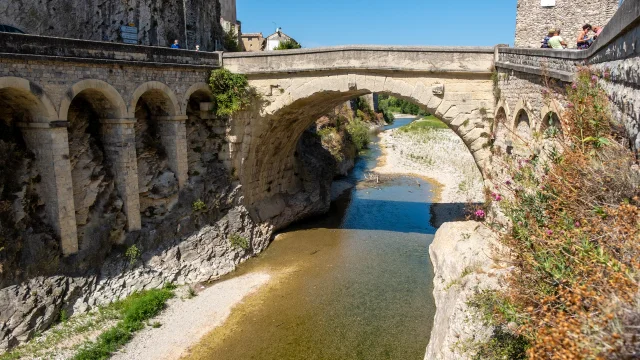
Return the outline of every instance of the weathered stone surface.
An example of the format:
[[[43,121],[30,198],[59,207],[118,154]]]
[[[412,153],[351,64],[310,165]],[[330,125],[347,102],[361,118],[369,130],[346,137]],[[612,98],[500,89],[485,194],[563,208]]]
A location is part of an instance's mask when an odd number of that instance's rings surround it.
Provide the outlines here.
[[[15,26],[31,34],[92,40],[121,42],[120,26],[132,23],[138,28],[138,40],[141,45],[168,46],[176,39],[180,39],[182,46],[189,45],[188,49],[194,49],[196,44],[201,44],[201,50],[213,51],[215,41],[222,41],[223,32],[219,22],[221,14],[218,0],[188,0],[184,1],[150,0],[119,1],[77,0],[69,1],[53,0],[43,3],[27,0],[15,0],[0,2],[0,23]]]
[[[486,341],[492,333],[492,329],[486,328],[475,314],[475,310],[470,308],[467,303],[478,291],[500,288],[501,280],[508,270],[493,260],[495,256],[494,249],[496,242],[495,234],[479,222],[463,222],[445,223],[438,230],[429,250],[435,274],[433,292],[436,304],[436,312],[430,340],[424,360],[467,359],[471,357],[462,350],[469,343]]]
[[[619,0],[573,1],[559,0],[555,2],[555,6],[543,7],[540,0],[518,0],[517,9],[515,43],[515,47],[527,47],[540,48],[542,40],[551,29],[560,29],[563,37],[570,47],[575,48],[578,33],[584,24],[589,23],[594,26],[603,26],[607,24],[618,8]]]

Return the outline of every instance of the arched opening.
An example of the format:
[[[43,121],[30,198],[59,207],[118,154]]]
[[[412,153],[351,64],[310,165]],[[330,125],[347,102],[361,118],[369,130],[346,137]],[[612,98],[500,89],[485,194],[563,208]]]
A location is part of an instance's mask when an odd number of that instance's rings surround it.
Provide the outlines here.
[[[228,146],[225,140],[226,128],[226,119],[220,119],[215,117],[213,113],[212,104],[213,98],[208,88],[203,88],[190,94],[186,101],[186,113],[187,117],[186,128],[186,136],[189,177],[197,180],[207,176],[211,170],[216,173],[213,168],[221,167],[222,161],[228,154]]]
[[[107,250],[114,243],[118,243],[123,239],[126,220],[122,195],[118,192],[115,179],[117,171],[105,143],[103,120],[112,119],[120,115],[121,109],[102,91],[98,89],[88,88],[76,94],[70,101],[67,111],[69,147],[74,201],[80,253],[87,255],[96,255]]]
[[[143,222],[156,221],[161,220],[171,209],[177,203],[179,187],[179,177],[172,165],[174,158],[176,132],[170,128],[176,120],[176,108],[172,96],[168,95],[165,89],[151,88],[141,94],[134,105],[136,144],[136,148],[138,175],[138,186],[140,195],[140,210]]]
[[[513,141],[513,145],[517,155],[525,156],[528,152],[527,148],[530,143],[532,139],[532,131],[531,126],[530,119],[529,115],[525,109],[520,109],[517,113],[514,119]]]
[[[543,135],[545,139],[562,138],[563,132],[561,122],[559,116],[554,111],[548,111],[544,116],[540,126],[540,131]]]
[[[329,189],[322,184],[327,176],[330,180],[333,174],[326,171],[313,173],[318,167],[313,164],[323,160],[305,158],[300,146],[301,134],[319,118],[349,100],[371,93],[368,89],[351,86],[347,89],[326,89],[328,82],[320,78],[320,91],[311,83],[303,86],[294,94],[283,94],[284,98],[290,97],[291,101],[273,101],[259,114],[247,112],[234,117],[234,122],[238,128],[251,129],[244,134],[234,133],[235,136],[244,137],[243,148],[233,158],[238,167],[245,194],[245,203],[259,221],[269,221],[277,228],[284,226],[301,217],[327,211],[329,203]],[[443,100],[443,87],[435,80],[433,85],[409,85],[395,80],[388,80],[396,90],[375,91],[380,94],[387,94],[412,102],[441,119],[461,138],[476,160],[477,166],[489,156],[490,129],[485,120],[487,113],[486,103],[480,99],[474,101],[467,93],[454,94],[462,100],[458,103]]]
[[[58,235],[52,225],[56,219],[52,218],[46,208],[47,198],[47,187],[43,182],[43,177],[51,177],[51,173],[43,173],[37,161],[34,147],[40,145],[37,135],[24,128],[28,124],[32,124],[38,121],[47,121],[50,117],[41,101],[31,92],[15,87],[2,87],[0,91],[0,250],[0,263],[2,267],[0,274],[0,289],[20,280],[40,273],[53,271],[61,251]]]

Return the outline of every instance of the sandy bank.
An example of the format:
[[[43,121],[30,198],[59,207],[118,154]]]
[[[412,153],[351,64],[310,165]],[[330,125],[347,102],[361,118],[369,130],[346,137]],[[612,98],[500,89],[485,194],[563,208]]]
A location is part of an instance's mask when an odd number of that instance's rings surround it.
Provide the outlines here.
[[[266,273],[252,273],[217,283],[199,292],[196,297],[189,299],[176,298],[169,301],[167,309],[150,322],[160,322],[160,328],[147,327],[135,335],[134,339],[111,359],[178,359],[186,353],[190,346],[194,345],[206,334],[224,323],[230,314],[234,306],[241,302],[246,296],[256,291],[270,280],[270,275]]]

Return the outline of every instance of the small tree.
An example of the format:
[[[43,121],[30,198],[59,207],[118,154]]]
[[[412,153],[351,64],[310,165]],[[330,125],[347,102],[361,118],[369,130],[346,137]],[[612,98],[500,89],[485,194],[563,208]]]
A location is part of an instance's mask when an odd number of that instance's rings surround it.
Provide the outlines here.
[[[234,28],[230,26],[230,28],[226,33],[225,31],[224,40],[224,47],[227,52],[237,52],[241,51],[238,41],[238,36]]]
[[[292,39],[290,39],[283,42],[280,42],[278,46],[273,49],[276,50],[280,50],[299,49],[303,47],[296,41]]]

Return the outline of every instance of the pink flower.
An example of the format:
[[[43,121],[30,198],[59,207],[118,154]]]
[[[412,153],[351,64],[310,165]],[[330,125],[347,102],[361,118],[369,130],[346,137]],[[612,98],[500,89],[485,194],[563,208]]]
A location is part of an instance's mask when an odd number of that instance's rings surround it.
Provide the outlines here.
[[[598,76],[594,75],[592,75],[591,80],[593,82],[597,82],[598,80]]]
[[[603,76],[604,76],[605,79],[609,79],[610,77],[610,73],[607,71],[605,71]]]
[[[577,229],[578,228],[581,227],[581,223],[578,221],[576,221],[574,225]]]
[[[549,229],[547,231],[546,229],[546,234],[550,236],[553,234],[553,231]]]
[[[501,195],[496,193],[492,193],[492,198],[493,196],[494,201],[498,201],[498,202],[502,200],[502,199]]]
[[[572,108],[573,108],[574,104],[571,102],[570,101],[567,105],[567,107]]]
[[[572,84],[572,89],[575,89],[573,90],[577,89],[577,84],[575,83]]]
[[[504,183],[508,186],[509,186],[513,183],[509,180],[508,180]]]
[[[476,218],[480,219],[484,219],[486,215],[484,211],[482,210],[477,210],[475,213]]]

